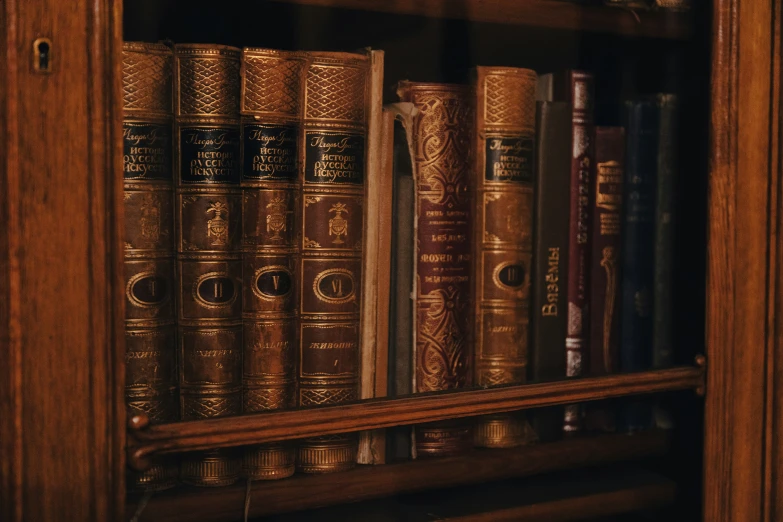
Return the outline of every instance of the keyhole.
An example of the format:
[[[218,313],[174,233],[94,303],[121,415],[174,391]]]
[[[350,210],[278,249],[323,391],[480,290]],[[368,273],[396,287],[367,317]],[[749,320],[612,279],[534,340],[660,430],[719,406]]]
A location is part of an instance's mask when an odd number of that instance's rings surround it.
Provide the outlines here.
[[[52,46],[51,41],[47,38],[38,38],[33,44],[34,57],[33,66],[36,71],[46,73],[51,72],[52,54]]]

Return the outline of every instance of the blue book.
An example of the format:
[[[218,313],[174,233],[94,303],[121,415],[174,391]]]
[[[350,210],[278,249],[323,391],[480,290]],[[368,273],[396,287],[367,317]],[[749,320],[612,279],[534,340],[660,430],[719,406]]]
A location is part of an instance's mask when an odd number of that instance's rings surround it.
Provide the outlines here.
[[[626,102],[627,151],[626,156],[625,194],[623,210],[622,266],[620,336],[620,367],[623,372],[643,371],[651,368],[653,351],[654,242],[660,115],[659,105],[656,99]],[[652,408],[649,402],[631,400],[625,408],[625,426],[628,431],[637,431],[649,428],[652,423]]]

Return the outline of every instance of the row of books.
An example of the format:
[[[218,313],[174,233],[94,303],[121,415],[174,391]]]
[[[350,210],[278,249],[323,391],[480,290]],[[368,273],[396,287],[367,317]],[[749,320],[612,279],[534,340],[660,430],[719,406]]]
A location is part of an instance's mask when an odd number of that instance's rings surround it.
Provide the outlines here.
[[[594,374],[669,364],[671,323],[665,316],[671,268],[671,189],[675,160],[672,138],[674,101],[670,94],[629,104],[626,129],[593,127],[593,76],[583,72],[539,76],[530,69],[478,66],[472,85],[399,82],[399,102],[383,107],[383,53],[294,52],[193,44],[164,45],[126,42],[123,53],[126,286],[126,401],[130,413],[146,413],[153,422],[200,419],[294,407],[334,404],[363,398],[571,377]],[[164,460],[134,479],[141,488],[163,488],[178,480],[202,486],[228,485],[242,476],[252,479],[284,478],[296,471],[315,473],[350,469],[358,460],[355,435],[334,436],[187,455],[180,464]],[[411,451],[418,456],[451,455],[473,446],[508,447],[536,438],[524,415],[497,415],[476,421],[416,426]],[[581,429],[582,410],[571,406],[553,423],[556,431]],[[389,371],[389,390],[379,390],[377,384]],[[395,145],[395,120],[402,122],[404,131]]]

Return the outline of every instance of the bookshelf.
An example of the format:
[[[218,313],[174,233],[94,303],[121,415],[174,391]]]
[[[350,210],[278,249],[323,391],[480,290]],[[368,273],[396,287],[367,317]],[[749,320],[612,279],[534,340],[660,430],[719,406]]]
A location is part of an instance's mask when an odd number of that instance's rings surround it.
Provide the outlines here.
[[[648,510],[711,521],[783,519],[783,461],[777,448],[781,436],[781,339],[783,311],[780,160],[780,0],[701,2],[692,14],[640,12],[550,0],[299,0],[203,2],[92,0],[10,0],[0,10],[0,155],[0,418],[0,521],[54,520],[99,522],[129,520],[141,500],[124,489],[128,466],[142,467],[153,455],[411,424],[584,401],[663,393],[681,407],[675,431],[565,439],[511,450],[475,451],[459,457],[364,466],[346,473],[251,483],[250,516],[284,520],[393,513],[392,504],[410,519],[437,511],[444,520],[572,520]],[[122,183],[115,174],[122,166],[120,52],[122,39],[212,41],[233,45],[352,49],[370,42],[387,50],[389,78],[463,82],[470,67],[494,57],[511,66],[588,67],[610,73],[610,79],[680,90],[691,100],[684,137],[687,170],[682,207],[688,209],[686,269],[678,341],[683,357],[673,369],[483,390],[383,399],[337,406],[149,426],[142,417],[126,423],[124,401]],[[140,521],[241,521],[246,489],[240,484],[220,489],[176,488],[149,498]],[[44,74],[30,66],[34,42],[42,37],[51,40],[50,70]],[[453,500],[472,492],[488,508],[481,513]],[[610,94],[622,95],[625,83]]]

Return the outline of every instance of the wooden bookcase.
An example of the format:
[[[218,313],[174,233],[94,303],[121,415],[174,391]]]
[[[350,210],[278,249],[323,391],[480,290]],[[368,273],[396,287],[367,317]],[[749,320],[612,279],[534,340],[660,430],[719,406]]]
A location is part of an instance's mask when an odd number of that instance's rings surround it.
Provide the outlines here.
[[[274,520],[344,519],[425,521],[427,510],[438,505],[444,520],[569,520],[620,515],[642,509],[665,509],[672,519],[718,521],[783,520],[783,453],[778,448],[783,436],[783,321],[781,177],[780,0],[716,0],[700,2],[691,14],[631,11],[550,0],[227,0],[218,3],[141,0],[6,0],[0,7],[0,368],[0,520],[12,522],[54,520],[99,522],[129,520],[139,499],[125,495],[126,466],[141,466],[150,455],[405,425],[498,412],[654,393],[674,394],[684,420],[671,432],[584,437],[508,450],[476,451],[460,457],[361,467],[349,472],[252,484],[250,518],[278,514]],[[124,404],[122,181],[120,50],[123,38],[311,48],[353,48],[366,45],[387,49],[387,79],[462,80],[468,68],[495,58],[506,65],[580,66],[634,71],[636,79],[662,89],[673,75],[675,87],[689,93],[688,120],[697,122],[683,140],[686,224],[692,254],[683,258],[678,343],[683,358],[673,369],[483,390],[374,400],[347,405],[155,426],[126,425]],[[178,488],[151,497],[141,520],[230,522],[243,519],[245,484],[219,489]],[[36,40],[51,41],[46,71],[37,69]],[[661,67],[671,56],[679,64],[672,74]],[[287,516],[286,512],[318,508],[327,510]],[[427,46],[442,40],[436,52]]]

